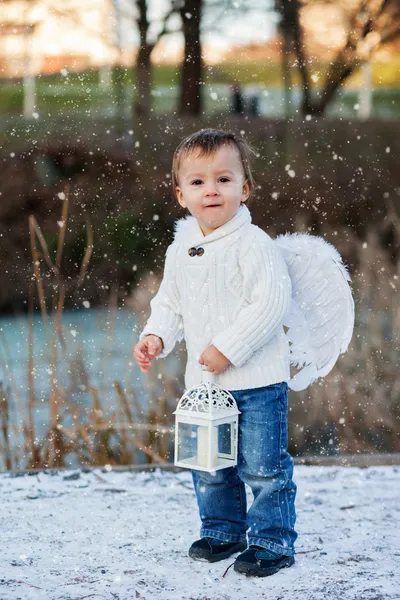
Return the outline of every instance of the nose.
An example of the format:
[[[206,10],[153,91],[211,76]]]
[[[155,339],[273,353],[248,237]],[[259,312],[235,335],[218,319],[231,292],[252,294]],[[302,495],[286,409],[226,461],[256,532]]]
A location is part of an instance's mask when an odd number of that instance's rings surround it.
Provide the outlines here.
[[[210,196],[217,196],[218,194],[218,190],[217,192],[216,186],[214,182],[209,182],[205,187],[205,196],[209,197]]]

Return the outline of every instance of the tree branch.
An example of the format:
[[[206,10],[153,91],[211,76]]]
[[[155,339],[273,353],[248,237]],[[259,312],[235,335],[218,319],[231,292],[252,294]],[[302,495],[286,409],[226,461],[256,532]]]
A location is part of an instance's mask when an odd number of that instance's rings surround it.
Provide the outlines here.
[[[322,91],[317,101],[312,101],[311,87],[306,57],[304,50],[303,30],[300,21],[300,9],[314,3],[306,0],[277,0],[276,4],[287,29],[288,34],[292,39],[302,82],[303,96],[302,108],[303,113],[322,114],[338,89],[351,74],[364,62],[369,59],[376,49],[400,36],[400,6],[398,0],[382,0],[379,4],[373,0],[361,0],[351,16],[349,23],[346,41],[328,70]],[[332,4],[331,0],[326,0],[324,4]]]

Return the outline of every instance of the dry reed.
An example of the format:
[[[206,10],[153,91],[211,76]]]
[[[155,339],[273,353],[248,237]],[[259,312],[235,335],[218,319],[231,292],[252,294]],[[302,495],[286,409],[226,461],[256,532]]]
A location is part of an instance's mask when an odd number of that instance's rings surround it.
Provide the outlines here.
[[[347,353],[340,357],[334,369],[324,380],[317,382],[306,391],[291,395],[291,407],[289,430],[294,452],[328,454],[382,452],[400,452],[400,440],[398,424],[400,416],[400,376],[399,363],[400,309],[398,301],[400,266],[398,256],[400,237],[399,221],[393,207],[389,205],[386,218],[380,224],[369,228],[365,240],[359,240],[349,228],[338,228],[334,239],[340,251],[350,257],[355,265],[352,270],[352,283],[356,308],[356,319],[353,337]],[[393,227],[394,241],[391,249],[382,247],[381,239],[387,226]],[[326,229],[325,234],[330,237],[331,231]]]
[[[58,383],[66,355],[67,344],[63,331],[62,318],[65,296],[65,282],[62,276],[62,257],[65,237],[68,230],[69,190],[67,186],[64,195],[55,263],[51,259],[44,236],[34,216],[29,219],[33,274],[44,330],[49,378],[49,426],[46,434],[39,440],[35,434],[34,409],[39,403],[36,398],[34,377],[35,363],[33,328],[34,289],[31,285],[28,306],[28,348],[27,403],[25,407],[12,370],[12,361],[5,337],[1,335],[4,359],[13,394],[0,383],[0,455],[5,469],[64,467],[72,457],[82,465],[131,464],[137,460],[137,452],[144,455],[147,461],[162,464],[167,462],[167,446],[163,438],[158,438],[158,413],[151,408],[146,416],[137,401],[133,390],[126,392],[118,382],[114,382],[115,402],[111,403],[111,410],[105,411],[100,396],[100,391],[89,384],[89,377],[85,370],[83,357],[79,355],[69,364],[70,387],[66,390]],[[87,218],[87,245],[74,287],[82,286],[93,248],[93,234],[89,219]],[[85,411],[68,396],[83,378],[92,398],[90,410]],[[111,295],[108,343],[111,343],[117,307],[116,290]],[[10,412],[11,398],[15,398],[18,419],[22,424],[22,428],[10,423]],[[51,296],[51,311],[47,308],[45,286],[50,274]],[[163,424],[161,434],[171,435],[164,416],[159,422]],[[103,360],[106,368],[109,348],[105,349]],[[165,413],[165,398],[160,405]],[[47,269],[46,276],[41,273],[44,265]],[[72,425],[67,425],[67,419],[72,420]]]

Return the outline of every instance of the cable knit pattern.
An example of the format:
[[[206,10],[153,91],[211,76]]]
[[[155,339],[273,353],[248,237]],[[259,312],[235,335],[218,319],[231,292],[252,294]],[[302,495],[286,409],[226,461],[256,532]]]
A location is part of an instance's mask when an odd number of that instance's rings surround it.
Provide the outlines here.
[[[151,302],[151,315],[140,337],[152,333],[163,339],[164,348],[158,359],[167,356],[178,340],[185,339],[188,355],[185,382],[187,388],[199,383],[202,378],[201,366],[197,363],[199,356],[211,343],[232,362],[227,369],[217,377],[217,381],[224,389],[233,390],[261,387],[288,380],[290,376],[289,363],[289,347],[282,323],[289,309],[291,294],[291,282],[283,256],[271,239],[264,231],[252,224],[249,209],[242,204],[235,216],[227,223],[208,235],[204,236],[195,217],[188,217],[177,221],[175,239],[167,251],[163,281],[157,294]],[[193,248],[204,248],[204,255],[189,256],[188,249]]]
[[[150,302],[152,321],[157,317],[157,326],[154,322],[154,332],[151,328],[152,324],[149,320],[147,325],[140,336],[140,340],[145,335],[152,333],[162,338],[164,346],[162,351],[158,357],[161,358],[166,357],[173,349],[177,341],[183,340],[183,325],[181,311],[181,304],[178,289],[175,282],[174,267],[176,263],[176,255],[177,247],[172,244],[167,248],[164,272],[164,276],[157,294]],[[150,331],[148,326],[150,324]]]

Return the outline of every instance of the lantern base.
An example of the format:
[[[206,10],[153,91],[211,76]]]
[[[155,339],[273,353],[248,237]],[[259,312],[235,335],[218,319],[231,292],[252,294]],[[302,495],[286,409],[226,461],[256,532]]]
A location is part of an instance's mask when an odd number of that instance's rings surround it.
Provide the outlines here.
[[[192,457],[181,461],[175,461],[174,466],[195,470],[208,472],[211,473],[223,469],[236,466],[237,461],[231,459],[221,458],[218,459],[218,465],[208,468],[204,466],[198,465],[196,457]]]

